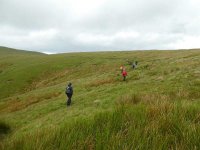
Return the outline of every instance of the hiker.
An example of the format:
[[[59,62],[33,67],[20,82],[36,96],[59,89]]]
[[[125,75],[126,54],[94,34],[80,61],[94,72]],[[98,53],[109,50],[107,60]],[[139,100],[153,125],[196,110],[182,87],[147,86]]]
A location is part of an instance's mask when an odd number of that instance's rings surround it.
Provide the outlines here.
[[[124,82],[126,79],[127,73],[125,69],[124,68],[122,73],[123,79]]]
[[[73,90],[72,83],[69,83],[66,88],[66,91],[65,92],[68,98],[67,101],[67,106],[70,106],[71,102],[71,99],[73,94]]]
[[[121,73],[122,73],[124,68],[122,64],[120,68]]]
[[[132,63],[132,67],[134,70],[137,66],[138,62],[136,61]]]

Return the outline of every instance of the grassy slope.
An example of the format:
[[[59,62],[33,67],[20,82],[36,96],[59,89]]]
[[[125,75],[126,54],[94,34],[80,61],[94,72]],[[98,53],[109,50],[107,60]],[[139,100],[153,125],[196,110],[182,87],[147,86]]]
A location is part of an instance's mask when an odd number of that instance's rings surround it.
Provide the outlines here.
[[[0,83],[1,81],[0,87],[1,95],[0,93],[0,98],[4,98],[12,95],[18,92],[24,92],[24,87],[25,87],[31,82],[32,78],[36,77],[40,73],[42,68],[40,69],[35,68],[31,71],[32,66],[36,67],[38,67],[34,65],[40,65],[36,61],[41,58],[45,54],[35,52],[31,52],[13,49],[4,47],[0,47]]]
[[[116,149],[116,147],[127,148],[136,147],[140,149],[149,148],[155,149],[154,145],[158,145],[159,148],[167,148],[171,147],[176,148],[192,148],[199,147],[198,141],[200,134],[200,128],[198,127],[200,123],[200,97],[199,93],[200,89],[200,50],[176,51],[152,51],[118,52],[83,53],[48,55],[37,53],[30,53],[11,50],[7,53],[5,49],[0,48],[0,89],[1,93],[0,98],[0,117],[2,124],[8,125],[11,130],[8,134],[2,134],[3,139],[2,146],[5,149],[9,148],[13,149],[20,145],[19,149],[33,149],[37,147],[52,149],[56,147],[64,150],[67,146],[62,144],[67,143],[68,148],[75,148],[80,149],[84,144],[87,148],[96,149]],[[74,88],[74,93],[72,107],[66,109],[64,91],[67,81],[72,81]],[[128,71],[128,77],[126,82],[122,82],[119,73],[119,65],[125,64]],[[134,71],[126,63],[126,59],[139,61],[139,67]],[[194,140],[190,146],[186,141]],[[33,140],[27,141],[27,137]]]

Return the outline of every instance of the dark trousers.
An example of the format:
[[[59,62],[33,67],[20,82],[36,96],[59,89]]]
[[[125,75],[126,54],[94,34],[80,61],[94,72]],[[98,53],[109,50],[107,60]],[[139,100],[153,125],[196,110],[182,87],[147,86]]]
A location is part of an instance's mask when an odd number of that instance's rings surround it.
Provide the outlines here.
[[[68,107],[71,103],[72,94],[68,94],[67,92],[67,97],[68,97],[67,101],[67,105]]]
[[[123,81],[125,81],[126,80],[126,76],[123,76]]]

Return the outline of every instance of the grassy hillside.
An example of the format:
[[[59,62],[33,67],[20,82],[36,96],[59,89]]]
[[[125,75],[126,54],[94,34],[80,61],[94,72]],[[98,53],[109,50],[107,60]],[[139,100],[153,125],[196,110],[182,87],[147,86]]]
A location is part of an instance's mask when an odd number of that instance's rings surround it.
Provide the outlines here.
[[[8,50],[4,48],[0,48],[0,127],[1,149],[200,149],[200,131],[200,50],[163,51],[150,51],[116,52],[76,53],[49,55],[24,51]],[[74,93],[72,100],[72,107],[66,108],[66,97],[64,93],[66,84],[70,81],[73,83]],[[123,63],[126,67],[128,74],[127,81],[123,82],[121,77],[119,68]],[[132,61],[136,59],[139,63],[137,70],[132,70],[131,66],[127,64],[127,60]]]
[[[4,56],[11,55],[40,55],[44,53],[42,53],[33,51],[29,51],[17,49],[15,49],[7,47],[0,46],[0,50],[1,58],[3,54]]]

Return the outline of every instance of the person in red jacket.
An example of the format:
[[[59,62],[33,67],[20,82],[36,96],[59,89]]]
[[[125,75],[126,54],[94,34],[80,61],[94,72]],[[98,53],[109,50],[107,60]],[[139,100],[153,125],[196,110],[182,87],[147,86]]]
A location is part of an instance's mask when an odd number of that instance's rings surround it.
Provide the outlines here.
[[[122,72],[123,80],[124,82],[126,79],[127,73],[125,69],[124,68]]]

